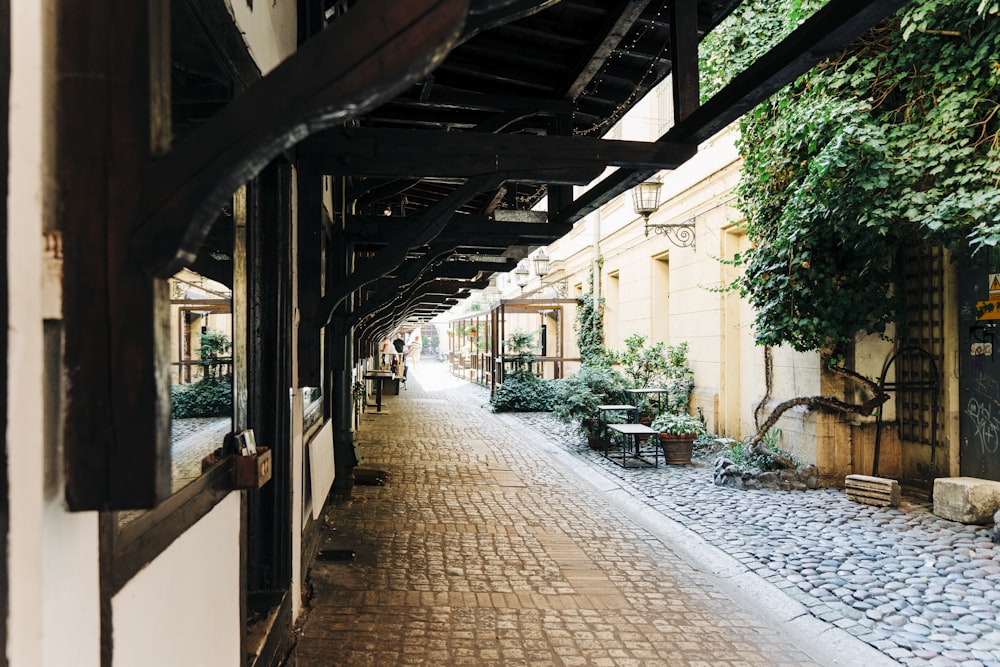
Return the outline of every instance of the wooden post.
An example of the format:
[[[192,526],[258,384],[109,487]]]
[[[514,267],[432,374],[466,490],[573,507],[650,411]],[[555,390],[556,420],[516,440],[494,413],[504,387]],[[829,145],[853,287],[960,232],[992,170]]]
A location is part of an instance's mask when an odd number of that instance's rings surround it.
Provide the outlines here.
[[[64,243],[64,361],[67,378],[66,417],[64,424],[67,502],[72,510],[133,509],[152,508],[170,493],[169,297],[165,280],[152,278],[128,259],[129,244],[136,225],[141,174],[155,153],[164,150],[169,140],[169,103],[162,93],[169,84],[169,7],[167,0],[150,0],[122,3],[113,0],[67,1],[58,5],[57,98],[57,179],[61,186],[59,217]]]
[[[297,250],[298,290],[298,304],[300,315],[297,326],[298,346],[297,387],[317,387],[321,385],[320,350],[321,329],[315,320],[321,296],[322,280],[322,266],[323,210],[322,203],[323,187],[322,176],[310,160],[299,160],[297,172],[298,194]]]

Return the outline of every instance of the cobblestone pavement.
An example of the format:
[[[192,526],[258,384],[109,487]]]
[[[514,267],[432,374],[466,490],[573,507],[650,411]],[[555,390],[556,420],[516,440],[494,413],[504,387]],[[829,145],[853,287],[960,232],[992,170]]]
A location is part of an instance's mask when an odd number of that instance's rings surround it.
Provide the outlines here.
[[[408,391],[386,398],[383,414],[365,413],[359,435],[364,467],[388,471],[386,486],[356,486],[352,502],[330,505],[324,518],[321,556],[353,550],[357,557],[344,561],[318,559],[307,576],[312,592],[304,622],[296,629],[297,643],[284,664],[293,667],[343,665],[655,666],[659,665],[724,666],[878,665],[895,663],[831,621],[817,620],[775,586],[743,570],[737,577],[719,557],[691,559],[691,553],[716,550],[658,513],[677,515],[677,468],[615,472],[556,432],[543,437],[548,422],[538,416],[493,415],[481,390],[453,379],[427,360],[410,378]],[[695,531],[733,531],[746,543],[758,536],[751,526],[737,525],[730,508],[730,518]],[[733,495],[713,501],[743,506],[752,496]],[[824,553],[816,564],[817,571],[837,555]],[[785,553],[786,547],[775,541],[772,558]],[[744,545],[739,551],[749,560],[751,550]],[[704,507],[706,515],[716,516],[716,508]]]
[[[767,490],[745,491],[713,485],[711,460],[657,470],[623,470],[587,449],[583,440],[566,433],[554,440],[566,454],[602,472],[605,492],[617,492],[690,532],[728,558],[732,577],[747,572],[783,591],[815,617],[844,630],[902,664],[973,667],[1000,665],[1000,547],[990,541],[990,526],[969,526],[936,517],[929,503],[905,497],[899,508],[877,508],[848,501],[842,489],[790,492]],[[517,415],[519,421],[549,434],[563,428],[546,413]]]
[[[174,419],[172,423],[172,469],[173,491],[177,490],[201,475],[201,460],[223,444],[223,440],[231,428],[231,418],[202,418]]]

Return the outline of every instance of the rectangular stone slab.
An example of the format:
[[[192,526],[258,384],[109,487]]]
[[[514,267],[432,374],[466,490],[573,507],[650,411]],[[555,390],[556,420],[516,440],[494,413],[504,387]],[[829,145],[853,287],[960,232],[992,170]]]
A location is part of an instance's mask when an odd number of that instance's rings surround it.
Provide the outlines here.
[[[933,493],[933,513],[942,518],[968,524],[985,524],[993,521],[993,516],[1000,508],[1000,482],[970,477],[953,477],[935,479]]]
[[[901,495],[900,486],[896,480],[862,475],[848,475],[845,480],[845,491],[848,498],[853,501],[876,506],[898,506]]]

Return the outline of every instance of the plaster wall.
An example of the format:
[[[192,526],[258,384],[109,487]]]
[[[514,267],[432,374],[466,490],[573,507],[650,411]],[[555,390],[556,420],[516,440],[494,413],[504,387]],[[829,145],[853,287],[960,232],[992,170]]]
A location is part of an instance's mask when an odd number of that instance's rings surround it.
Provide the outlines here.
[[[112,601],[114,632],[113,663],[115,667],[175,667],[179,665],[240,665],[240,610],[239,541],[241,493],[232,492],[172,544],[157,558],[128,582]]]
[[[297,0],[278,0],[250,2],[246,0],[226,0],[227,7],[244,36],[249,51],[264,76],[295,51],[297,38]]]
[[[9,132],[8,260],[9,338],[6,379],[8,383],[7,479],[9,484],[8,605],[6,659],[13,665],[100,665],[99,639],[97,513],[69,513],[64,509],[61,457],[58,440],[59,360],[59,325],[57,320],[59,308],[59,271],[46,272],[45,234],[55,228],[51,167],[53,163],[54,1],[14,0],[11,4],[11,74]]]

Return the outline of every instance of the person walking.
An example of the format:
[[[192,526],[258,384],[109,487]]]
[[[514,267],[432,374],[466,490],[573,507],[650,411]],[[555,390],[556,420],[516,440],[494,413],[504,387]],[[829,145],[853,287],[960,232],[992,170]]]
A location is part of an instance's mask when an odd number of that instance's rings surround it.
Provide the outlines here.
[[[400,379],[405,389],[407,367],[405,357],[406,341],[403,336],[401,331],[398,331],[392,342],[393,347],[395,350],[392,367],[393,375]]]
[[[419,366],[420,358],[422,350],[422,336],[420,326],[413,328],[408,335],[406,341],[406,347],[410,362],[416,367]]]

